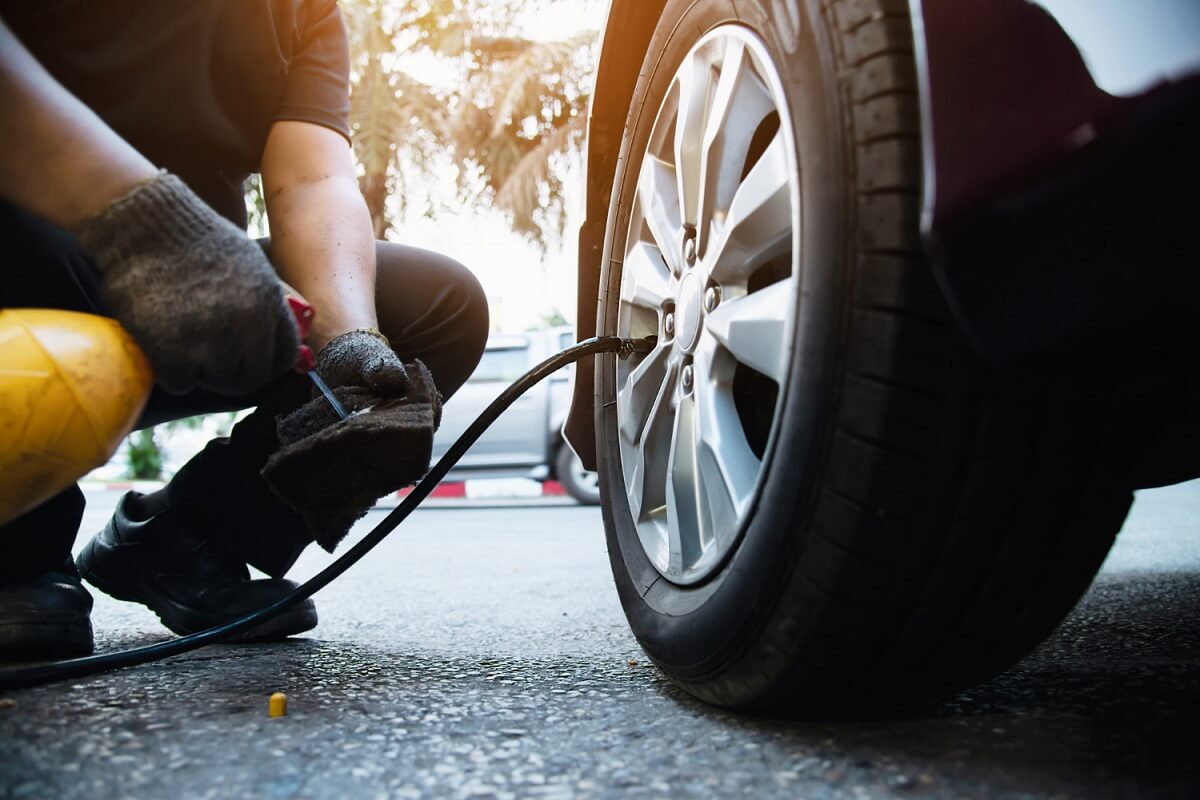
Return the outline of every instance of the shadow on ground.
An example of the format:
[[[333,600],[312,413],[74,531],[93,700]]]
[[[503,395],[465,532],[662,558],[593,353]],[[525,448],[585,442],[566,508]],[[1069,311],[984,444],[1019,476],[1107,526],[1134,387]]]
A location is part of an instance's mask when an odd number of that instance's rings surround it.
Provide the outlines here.
[[[748,733],[779,737],[817,750],[802,766],[818,761],[829,779],[854,785],[872,783],[871,774],[881,769],[892,774],[883,783],[895,790],[954,794],[954,786],[974,796],[996,797],[1011,794],[1092,797],[1200,797],[1200,718],[1200,575],[1149,572],[1118,577],[1101,576],[1069,619],[1037,651],[1003,675],[947,701],[901,719],[809,721],[714,712],[735,738]],[[673,685],[663,683],[661,692],[697,712],[705,708]]]

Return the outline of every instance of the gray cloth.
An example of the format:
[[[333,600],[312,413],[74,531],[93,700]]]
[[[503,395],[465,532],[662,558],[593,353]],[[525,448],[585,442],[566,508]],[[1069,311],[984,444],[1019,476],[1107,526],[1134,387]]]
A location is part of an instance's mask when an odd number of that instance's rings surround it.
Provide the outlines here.
[[[324,397],[317,397],[290,414],[277,418],[277,431],[282,447],[268,459],[261,474],[275,495],[301,515],[317,542],[330,552],[378,498],[417,481],[429,470],[433,436],[441,420],[441,397],[427,368],[418,360],[408,365],[409,385],[403,397],[382,398],[363,387],[339,387],[332,390],[351,415],[341,421]]]
[[[243,394],[261,387],[296,364],[300,342],[297,324],[285,301],[281,282],[259,246],[238,228],[211,209],[176,176],[165,173],[138,186],[82,225],[79,231],[80,244],[93,257],[100,272],[102,297],[117,320],[127,329],[149,357],[158,384],[169,393],[180,394],[199,388],[227,395]]]

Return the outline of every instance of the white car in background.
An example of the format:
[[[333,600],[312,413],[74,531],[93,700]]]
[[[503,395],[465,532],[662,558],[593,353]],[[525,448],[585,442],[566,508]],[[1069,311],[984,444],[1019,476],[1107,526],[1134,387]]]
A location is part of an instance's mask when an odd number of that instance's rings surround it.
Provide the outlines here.
[[[599,504],[600,496],[596,473],[584,469],[577,456],[566,444],[561,433],[572,391],[573,364],[550,376],[513,403],[477,441],[447,476],[447,480],[506,478],[524,478],[540,481],[557,480],[574,499],[583,504]],[[441,425],[434,438],[433,457],[435,463],[476,418],[511,383],[541,361],[575,343],[575,332],[569,325],[547,329],[491,336],[476,371],[444,407]]]

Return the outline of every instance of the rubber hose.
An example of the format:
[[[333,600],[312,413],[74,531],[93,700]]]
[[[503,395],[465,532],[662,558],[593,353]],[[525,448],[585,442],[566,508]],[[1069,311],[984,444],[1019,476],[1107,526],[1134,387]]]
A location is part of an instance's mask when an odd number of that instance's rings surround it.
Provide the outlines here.
[[[514,401],[539,382],[569,364],[595,354],[616,352],[623,358],[635,352],[647,352],[654,347],[654,339],[633,340],[607,336],[592,338],[566,349],[542,362],[520,377],[491,403],[453,444],[404,500],[375,527],[348,551],[286,596],[263,608],[225,624],[203,631],[151,645],[105,654],[100,654],[38,666],[0,672],[0,691],[35,686],[147,663],[186,653],[223,640],[273,618],[323,588],[360,560],[394,530],[420,505],[473,444]]]

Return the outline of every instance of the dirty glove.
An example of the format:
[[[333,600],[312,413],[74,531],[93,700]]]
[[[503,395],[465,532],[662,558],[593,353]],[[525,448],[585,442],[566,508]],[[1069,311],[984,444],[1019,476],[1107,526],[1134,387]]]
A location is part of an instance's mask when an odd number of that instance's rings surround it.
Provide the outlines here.
[[[391,348],[384,334],[372,329],[359,329],[337,336],[322,348],[318,356],[316,370],[330,387],[358,386],[367,388],[373,393],[382,397],[396,397],[402,395],[410,384],[404,366]]]
[[[316,541],[331,553],[356,520],[363,516],[379,498],[415,482],[429,472],[433,435],[441,421],[441,398],[427,369],[419,360],[407,365],[407,389],[402,396],[383,397],[363,385],[342,385],[332,391],[350,415],[341,421],[324,396],[316,397],[290,414],[277,418],[277,432],[282,448],[270,457],[261,474],[277,497],[301,514]]]
[[[261,387],[296,363],[301,337],[278,278],[260,247],[229,221],[219,216],[174,175],[163,173],[139,185],[83,224],[77,233],[84,249],[94,258],[101,275],[102,296],[115,318],[129,331],[148,356],[158,384],[167,391],[178,395],[199,388],[229,395],[242,394]]]

